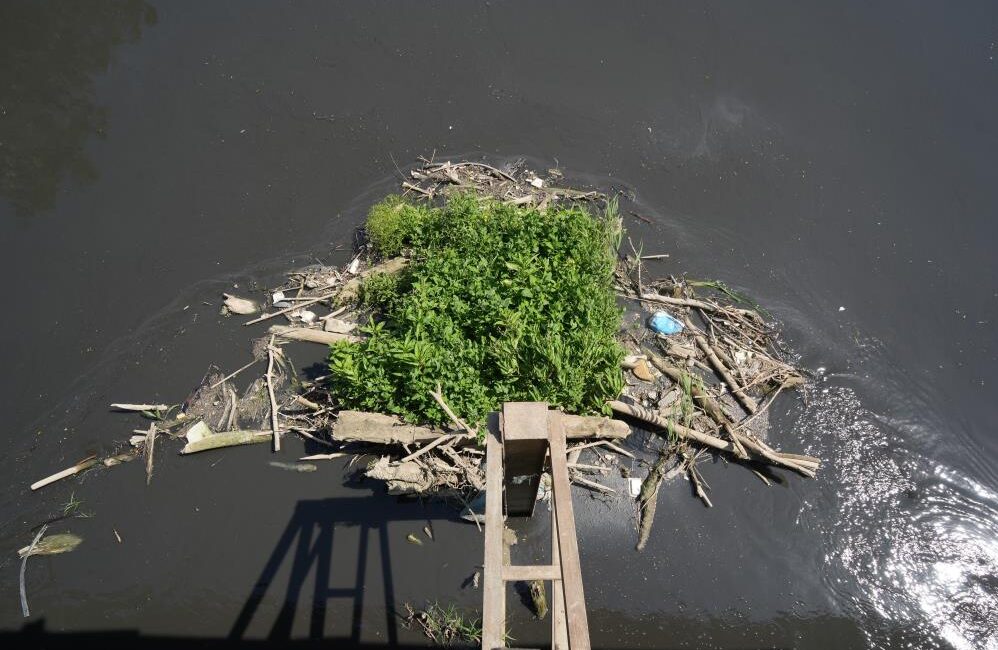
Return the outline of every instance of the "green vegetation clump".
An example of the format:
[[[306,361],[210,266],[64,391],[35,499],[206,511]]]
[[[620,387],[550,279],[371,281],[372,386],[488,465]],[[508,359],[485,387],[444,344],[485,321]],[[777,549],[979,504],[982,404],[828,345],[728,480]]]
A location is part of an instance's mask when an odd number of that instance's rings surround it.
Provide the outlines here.
[[[448,419],[429,393],[439,387],[456,414],[475,424],[505,401],[546,401],[572,412],[601,412],[624,385],[619,367],[624,352],[615,339],[622,319],[612,288],[619,223],[612,209],[597,217],[579,207],[542,210],[499,204],[469,194],[453,198],[443,207],[411,204],[392,196],[372,208],[367,224],[368,235],[382,257],[406,252],[412,262],[398,275],[373,275],[360,295],[363,304],[374,309],[378,318],[362,329],[367,338],[359,342],[343,342],[330,347],[330,391],[344,407],[395,414],[410,422],[446,423]]]

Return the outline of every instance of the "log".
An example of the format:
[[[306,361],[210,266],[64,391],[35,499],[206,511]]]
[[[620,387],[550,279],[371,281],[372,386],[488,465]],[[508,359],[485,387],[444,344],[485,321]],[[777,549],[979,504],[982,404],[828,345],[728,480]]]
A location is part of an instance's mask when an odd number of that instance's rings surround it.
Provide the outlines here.
[[[180,454],[188,454],[226,447],[249,444],[264,443],[273,440],[273,432],[268,430],[263,431],[245,430],[239,430],[212,434],[187,443],[181,450]]]
[[[377,444],[416,444],[429,443],[447,434],[435,428],[408,424],[393,416],[379,413],[346,410],[339,412],[337,421],[332,430],[332,439],[337,442],[363,442]],[[625,439],[630,432],[630,427],[622,421],[600,416],[584,416],[563,414],[562,418],[568,439],[574,440],[592,438]],[[475,438],[469,438],[468,443],[478,444]]]
[[[318,329],[280,325],[274,325],[269,328],[269,333],[284,341],[292,341],[311,342],[320,344],[329,345],[342,341],[356,341],[360,339],[356,336],[334,332],[330,332]]]

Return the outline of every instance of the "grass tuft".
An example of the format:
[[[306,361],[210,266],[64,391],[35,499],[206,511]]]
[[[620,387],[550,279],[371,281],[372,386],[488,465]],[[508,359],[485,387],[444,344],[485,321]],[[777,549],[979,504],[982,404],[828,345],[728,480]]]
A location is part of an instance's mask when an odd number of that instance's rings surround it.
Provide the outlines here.
[[[411,607],[406,606],[410,613],[410,618],[418,621],[422,627],[426,636],[439,645],[466,644],[477,644],[481,642],[482,627],[481,620],[470,616],[462,612],[452,604],[443,606],[435,601],[425,609],[417,613],[412,611]]]

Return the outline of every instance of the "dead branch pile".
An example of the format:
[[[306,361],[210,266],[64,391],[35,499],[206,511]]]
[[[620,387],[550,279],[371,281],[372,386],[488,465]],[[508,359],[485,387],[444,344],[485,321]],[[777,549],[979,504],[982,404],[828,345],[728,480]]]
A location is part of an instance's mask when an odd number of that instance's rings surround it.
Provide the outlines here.
[[[464,161],[455,163],[449,161],[441,162],[420,158],[421,166],[409,171],[410,180],[403,180],[402,187],[405,193],[417,195],[427,199],[434,199],[454,192],[469,191],[515,205],[533,205],[543,209],[558,201],[603,201],[606,197],[602,193],[592,190],[580,190],[552,185],[561,179],[562,173],[556,169],[549,169],[543,177],[527,168],[521,159],[503,170],[481,162]]]
[[[767,485],[776,477],[765,466],[784,468],[814,479],[821,460],[810,456],[779,451],[765,442],[768,411],[781,392],[801,386],[805,379],[781,349],[777,330],[747,300],[718,282],[701,282],[670,278],[642,284],[642,258],[636,253],[619,264],[617,278],[620,295],[634,300],[643,319],[662,309],[683,328],[676,334],[657,333],[648,327],[628,331],[624,344],[632,351],[625,364],[632,376],[624,396],[610,404],[615,412],[642,427],[663,435],[669,443],[661,459],[671,456],[677,458],[677,467],[687,475],[696,496],[710,508],[709,487],[697,468],[698,462],[718,454],[745,465]],[[652,470],[641,494],[641,532],[639,548],[646,542],[655,507],[648,507],[660,485],[663,459]],[[697,295],[696,288],[707,288],[714,292],[709,296]]]

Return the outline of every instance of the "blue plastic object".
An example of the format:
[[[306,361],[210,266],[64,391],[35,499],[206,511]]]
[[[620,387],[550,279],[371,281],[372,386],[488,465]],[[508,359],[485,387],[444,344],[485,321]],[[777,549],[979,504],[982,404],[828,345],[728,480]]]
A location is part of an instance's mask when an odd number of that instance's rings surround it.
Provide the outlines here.
[[[650,318],[649,325],[656,333],[667,335],[677,334],[683,331],[684,325],[668,313],[664,311],[658,311]]]

